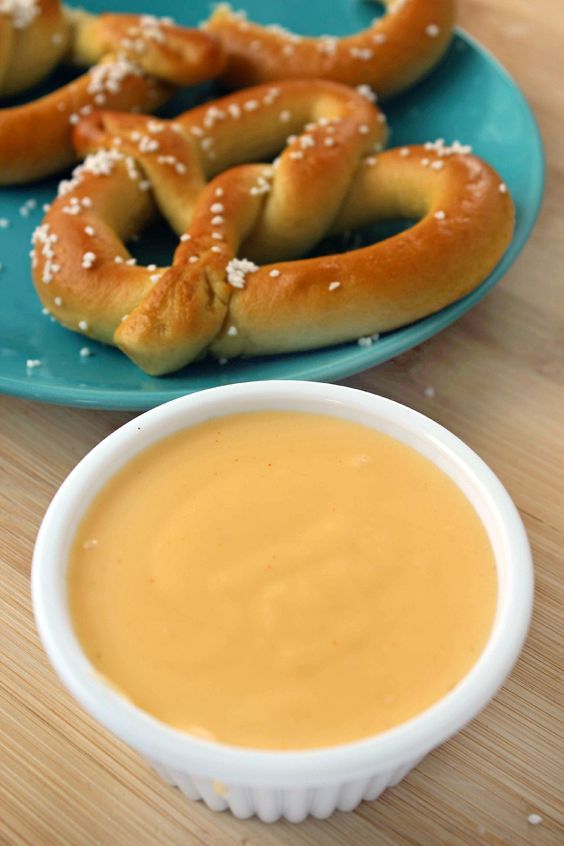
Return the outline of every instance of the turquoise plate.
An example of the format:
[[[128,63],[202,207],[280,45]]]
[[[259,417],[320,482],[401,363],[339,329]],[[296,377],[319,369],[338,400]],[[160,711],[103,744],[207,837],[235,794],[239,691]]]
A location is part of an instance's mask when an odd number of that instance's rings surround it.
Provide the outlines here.
[[[0,230],[0,390],[10,394],[55,403],[109,409],[146,409],[182,395],[217,385],[265,379],[337,380],[383,362],[438,333],[471,308],[500,280],[524,246],[538,213],[543,191],[544,167],[542,144],[535,120],[522,94],[503,68],[477,43],[459,31],[443,61],[422,83],[385,106],[391,128],[391,144],[416,143],[439,137],[471,144],[475,152],[496,168],[509,187],[517,207],[517,224],[513,240],[501,263],[479,288],[462,300],[432,316],[383,336],[369,348],[352,343],[305,353],[234,361],[222,366],[213,361],[199,363],[167,377],[156,378],[145,375],[117,350],[87,341],[94,355],[82,359],[79,353],[86,339],[61,327],[43,314],[31,282],[28,254],[31,233],[42,217],[41,206],[53,197],[58,179],[27,187],[0,190],[0,218],[9,220],[9,226]],[[329,4],[324,0],[271,0],[248,0],[244,4],[251,18],[264,23],[279,23],[298,32],[346,34],[367,26],[374,14],[374,4],[341,0]],[[211,4],[196,0],[165,0],[158,8],[159,13],[173,16],[179,23],[194,24],[208,15]],[[142,260],[165,264],[175,245],[173,236],[162,228],[159,238],[147,238],[131,249]],[[181,94],[162,113],[170,117],[212,93],[211,85]],[[109,5],[119,11],[155,12],[155,0],[116,0]],[[35,199],[38,205],[24,217],[20,211],[28,199]],[[87,7],[95,11],[107,10],[107,3],[90,0]],[[42,365],[31,370],[26,369],[27,359],[41,359]],[[371,234],[372,240],[386,232]]]

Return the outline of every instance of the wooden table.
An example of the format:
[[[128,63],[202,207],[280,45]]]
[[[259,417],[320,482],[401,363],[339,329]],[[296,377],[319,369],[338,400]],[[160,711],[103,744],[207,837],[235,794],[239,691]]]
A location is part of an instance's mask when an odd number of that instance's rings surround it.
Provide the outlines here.
[[[50,407],[5,397],[0,399],[0,465],[2,473],[0,523],[0,652],[1,658],[0,843],[40,846],[132,846],[185,844],[267,846],[298,843],[304,846],[482,844],[517,846],[562,844],[564,832],[559,810],[556,721],[558,705],[558,618],[559,562],[564,546],[564,301],[562,288],[564,268],[564,143],[558,132],[564,112],[562,77],[557,74],[564,37],[564,17],[561,0],[544,0],[542,6],[522,0],[461,0],[460,23],[494,51],[522,86],[540,122],[548,153],[547,195],[539,222],[527,248],[501,285],[452,328],[394,361],[348,380],[348,384],[382,394],[418,409],[452,430],[483,456],[506,485],[522,514],[532,543],[537,573],[537,592],[532,629],[520,662],[496,700],[462,733],[427,758],[405,781],[374,803],[363,803],[354,814],[335,814],[329,821],[267,826],[255,820],[240,822],[228,814],[215,814],[165,785],[133,754],[93,723],[59,685],[38,642],[30,606],[29,575],[33,542],[44,510],[61,481],[80,458],[131,415]],[[539,814],[543,821],[534,827],[528,820],[529,814]]]

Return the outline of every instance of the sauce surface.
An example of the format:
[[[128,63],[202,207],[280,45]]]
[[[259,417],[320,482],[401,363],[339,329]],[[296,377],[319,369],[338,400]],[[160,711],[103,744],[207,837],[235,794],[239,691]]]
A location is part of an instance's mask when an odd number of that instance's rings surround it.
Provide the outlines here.
[[[162,721],[194,735],[235,745],[267,749],[305,749],[353,741],[397,725],[432,705],[465,675],[484,648],[493,622],[497,592],[495,562],[487,534],[471,504],[449,478],[415,450],[367,427],[330,417],[292,412],[257,412],[214,419],[159,442],[127,463],[100,492],[80,525],[69,557],[68,592],[73,623],[84,651],[96,669],[133,702]]]

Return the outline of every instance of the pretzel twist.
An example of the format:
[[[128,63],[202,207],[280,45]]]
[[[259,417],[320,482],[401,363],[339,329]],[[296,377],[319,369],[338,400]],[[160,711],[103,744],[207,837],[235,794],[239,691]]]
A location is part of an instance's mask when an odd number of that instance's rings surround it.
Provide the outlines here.
[[[194,84],[216,75],[222,67],[223,55],[215,37],[198,31],[174,26],[150,16],[104,14],[97,16],[60,7],[58,0],[0,0],[0,95],[10,95],[21,92],[42,79],[61,61],[65,60],[80,67],[94,66],[85,74],[54,92],[24,105],[0,110],[0,184],[22,183],[53,173],[71,164],[76,158],[72,143],[72,129],[81,117],[102,106],[119,110],[153,111],[171,95],[174,85]]]
[[[222,4],[214,12],[204,27],[220,39],[228,58],[222,78],[229,87],[236,88],[280,79],[303,78],[324,78],[352,85],[369,84],[380,97],[389,97],[411,86],[436,64],[449,45],[454,21],[454,0],[383,0],[387,14],[375,20],[370,28],[347,37],[337,38],[330,36],[311,38],[294,34],[276,25],[265,27],[247,21],[244,13],[234,13],[228,4]]]
[[[135,116],[104,113],[92,116],[78,127],[74,137],[82,153],[97,149],[65,184],[35,236],[34,277],[40,299],[64,326],[117,346],[149,374],[169,373],[208,353],[221,358],[308,349],[349,340],[398,327],[446,306],[479,284],[499,260],[512,235],[513,207],[505,188],[493,170],[459,145],[449,148],[441,144],[396,149],[374,156],[374,146],[382,147],[386,131],[381,111],[353,90],[329,81],[292,81],[248,90],[190,111],[173,122],[158,122]],[[420,218],[418,224],[395,237],[350,253],[291,261],[309,251],[322,237],[394,217]],[[170,268],[136,267],[123,242],[156,215],[157,207],[182,237]],[[268,159],[282,148],[288,131],[295,133],[274,164],[231,165],[255,159]],[[238,130],[238,147],[231,144],[235,124]]]

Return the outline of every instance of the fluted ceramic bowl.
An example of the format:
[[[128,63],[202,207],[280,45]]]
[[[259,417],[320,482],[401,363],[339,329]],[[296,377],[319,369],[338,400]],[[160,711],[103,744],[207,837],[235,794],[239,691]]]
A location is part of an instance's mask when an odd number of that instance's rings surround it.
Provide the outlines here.
[[[340,386],[287,381],[269,381],[218,387],[171,401],[132,420],[105,439],[78,464],[56,494],[44,518],[35,547],[32,576],[34,612],[44,647],[63,683],[92,717],[147,759],[159,774],[192,799],[201,799],[213,810],[229,809],[240,819],[255,814],[267,823],[282,817],[297,823],[309,814],[325,819],[335,810],[353,810],[361,800],[373,800],[388,787],[397,784],[424,756],[464,726],[487,704],[507,677],[522,647],[530,619],[533,590],[532,565],[528,541],[516,508],[498,479],[477,455],[443,427],[411,409],[381,397]],[[498,580],[497,608],[489,640],[473,667],[454,689],[427,710],[390,730],[345,745],[304,751],[263,751],[229,746],[193,737],[164,724],[138,708],[105,683],[84,654],[73,628],[67,600],[66,573],[71,544],[79,523],[96,494],[117,470],[143,449],[177,431],[215,417],[233,413],[269,409],[327,414],[373,427],[415,448],[450,476],[473,505],[485,527],[494,551]]]

